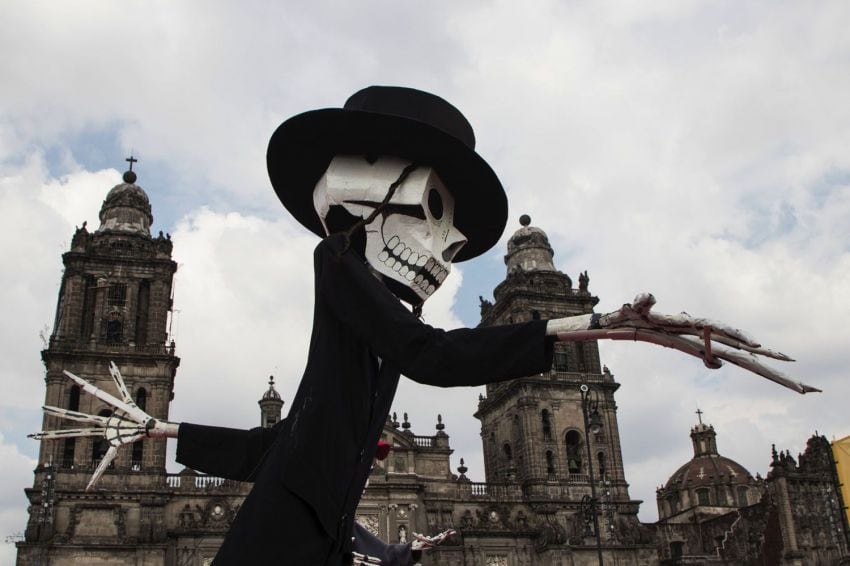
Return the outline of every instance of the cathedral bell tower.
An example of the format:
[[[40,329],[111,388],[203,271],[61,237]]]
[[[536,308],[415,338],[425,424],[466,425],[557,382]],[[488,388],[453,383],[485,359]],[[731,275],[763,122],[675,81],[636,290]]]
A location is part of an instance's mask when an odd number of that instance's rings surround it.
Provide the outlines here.
[[[258,403],[260,407],[261,417],[261,421],[260,425],[265,428],[270,428],[276,424],[281,420],[281,414],[284,403],[280,395],[276,390],[274,386],[274,376],[270,376],[268,384],[269,388],[264,393]]]
[[[519,483],[527,497],[558,497],[576,502],[575,515],[583,495],[591,496],[591,481],[598,499],[598,509],[607,509],[600,520],[609,536],[626,521],[637,523],[638,502],[630,500],[623,469],[614,393],[619,388],[608,368],[601,365],[597,342],[555,343],[552,369],[548,373],[487,385],[475,415],[480,420],[487,483]],[[598,301],[589,291],[589,278],[586,272],[579,274],[577,289],[569,276],[555,269],[552,249],[545,231],[531,225],[531,219],[525,214],[520,219],[521,226],[509,240],[505,257],[507,276],[494,290],[495,303],[481,298],[481,327],[592,313]],[[594,421],[603,425],[595,433],[585,430],[581,389],[584,384],[589,388],[589,411],[595,411]],[[564,521],[575,524],[578,519],[570,517]]]
[[[48,346],[43,352],[46,391],[44,404],[95,415],[109,415],[110,408],[93,396],[87,394],[62,374],[68,371],[119,397],[107,368],[110,361],[116,362],[137,405],[155,418],[167,420],[179,358],[175,356],[175,342],[168,337],[168,326],[172,305],[172,284],[177,265],[173,260],[170,236],[151,237],[150,228],[153,218],[147,193],[137,184],[131,156],[130,169],[104,199],[99,215],[100,227],[90,233],[85,222],[73,235],[70,250],[62,255],[64,267],[53,329]],[[133,538],[143,553],[145,543],[159,543],[166,537],[162,517],[164,502],[156,493],[165,489],[166,439],[149,439],[121,449],[117,458],[90,493],[83,490],[109,445],[106,441],[95,436],[41,441],[33,489],[26,490],[31,505],[25,540],[19,544],[19,564],[49,551],[49,557],[62,561],[65,545],[70,553],[74,544],[117,544]],[[42,430],[91,426],[45,415]]]

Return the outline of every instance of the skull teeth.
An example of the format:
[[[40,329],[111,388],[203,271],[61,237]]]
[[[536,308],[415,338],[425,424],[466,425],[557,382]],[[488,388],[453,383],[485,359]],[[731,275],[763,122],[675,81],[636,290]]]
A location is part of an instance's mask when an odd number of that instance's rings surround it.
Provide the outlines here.
[[[397,273],[422,295],[429,296],[440,286],[449,272],[439,262],[425,254],[419,254],[403,243],[398,236],[394,236],[386,242],[385,247],[378,255],[378,260]]]

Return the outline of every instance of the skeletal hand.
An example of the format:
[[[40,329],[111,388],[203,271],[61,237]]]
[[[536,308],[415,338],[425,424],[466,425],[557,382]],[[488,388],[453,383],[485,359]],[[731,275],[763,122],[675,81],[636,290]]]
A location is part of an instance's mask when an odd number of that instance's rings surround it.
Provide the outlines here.
[[[451,528],[436,535],[428,537],[417,533],[412,533],[414,539],[411,544],[412,550],[426,550],[442,543],[447,538],[455,534],[456,531]]]
[[[356,566],[363,565],[378,565],[382,562],[379,558],[367,555],[362,554],[357,552],[352,552],[352,558],[353,556],[352,564]]]
[[[821,390],[790,378],[782,373],[762,363],[758,355],[782,361],[795,361],[784,354],[764,348],[745,333],[728,325],[708,319],[693,317],[685,312],[675,315],[656,314],[651,311],[656,299],[650,293],[643,293],[638,295],[632,303],[623,305],[619,310],[603,315],[587,315],[549,320],[546,333],[564,341],[580,341],[604,339],[642,341],[673,348],[701,359],[709,369],[718,369],[724,360],[746,369],[800,393],[817,392]]]
[[[131,396],[116,365],[110,361],[109,371],[122,399],[117,398],[93,385],[81,378],[67,371],[63,373],[76,383],[84,390],[112,407],[114,412],[109,416],[90,415],[76,411],[49,406],[43,406],[44,413],[65,419],[88,423],[95,426],[88,428],[64,429],[43,431],[27,436],[41,440],[83,437],[98,437],[105,438],[110,446],[94,473],[85,490],[90,490],[116,456],[119,447],[149,437],[176,437],[178,424],[158,421],[137,406]]]

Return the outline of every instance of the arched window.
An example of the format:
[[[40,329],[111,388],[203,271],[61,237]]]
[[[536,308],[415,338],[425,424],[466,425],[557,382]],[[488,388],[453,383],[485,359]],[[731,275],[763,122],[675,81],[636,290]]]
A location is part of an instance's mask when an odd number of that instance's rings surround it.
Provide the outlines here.
[[[553,364],[555,371],[564,372],[568,371],[568,354],[564,351],[555,351]]]
[[[748,491],[747,487],[743,486],[739,486],[737,489],[738,506],[743,507],[748,506]]]
[[[102,460],[109,448],[109,442],[104,438],[94,438],[92,444],[92,461],[96,466]],[[98,414],[99,416],[108,417],[112,415],[112,411],[103,408]],[[114,461],[110,464],[110,468],[114,467]]]
[[[577,367],[578,371],[585,371],[586,367],[585,356],[585,346],[583,342],[575,342],[576,356]]]
[[[74,411],[79,411],[80,391],[80,387],[74,384],[69,391],[68,404],[67,409]]]
[[[150,281],[146,279],[139,282],[136,306],[135,337],[136,344],[140,346],[146,344],[147,340],[148,317],[150,297]]]
[[[552,439],[550,416],[548,410],[544,409],[541,414],[542,427],[543,437],[545,441],[551,441]]]
[[[677,495],[673,493],[669,494],[666,499],[669,509],[671,515],[675,515],[678,511],[679,505],[679,501]]]
[[[62,460],[61,464],[63,468],[68,469],[73,469],[74,465],[76,438],[67,438],[64,440]]]
[[[147,394],[146,390],[143,388],[139,388],[136,393],[135,404],[141,409],[146,411],[146,406]]]
[[[582,473],[582,459],[581,454],[582,442],[580,433],[575,430],[571,430],[566,433],[565,438],[567,461],[567,466],[569,473],[573,474]]]
[[[144,442],[138,441],[133,443],[132,447],[131,462],[131,469],[135,471],[141,470],[143,462],[143,448]]]
[[[684,541],[674,541],[670,543],[670,558],[675,560],[682,559],[684,552]]]
[[[513,462],[513,456],[511,446],[509,443],[504,443],[502,448],[503,454],[503,460],[502,471],[506,480],[510,481],[514,479],[516,471],[516,468]]]
[[[552,451],[548,450],[545,454],[546,459],[547,473],[548,475],[553,476],[556,474],[556,470],[555,466],[554,455]]]
[[[702,506],[707,506],[711,505],[710,490],[707,488],[701,488],[696,490],[697,500],[698,498],[698,504]]]
[[[604,478],[606,474],[606,457],[605,453],[600,451],[597,455],[598,462],[599,476]]]

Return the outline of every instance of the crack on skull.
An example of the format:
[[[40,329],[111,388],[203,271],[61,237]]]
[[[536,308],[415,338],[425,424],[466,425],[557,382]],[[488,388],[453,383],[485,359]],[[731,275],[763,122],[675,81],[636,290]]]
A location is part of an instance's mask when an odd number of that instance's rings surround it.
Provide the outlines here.
[[[396,272],[412,286],[418,287],[422,292],[429,296],[440,286],[449,272],[431,257],[425,254],[420,254],[400,240],[399,236],[393,236],[389,241],[385,241],[384,249],[378,254],[378,260]]]

